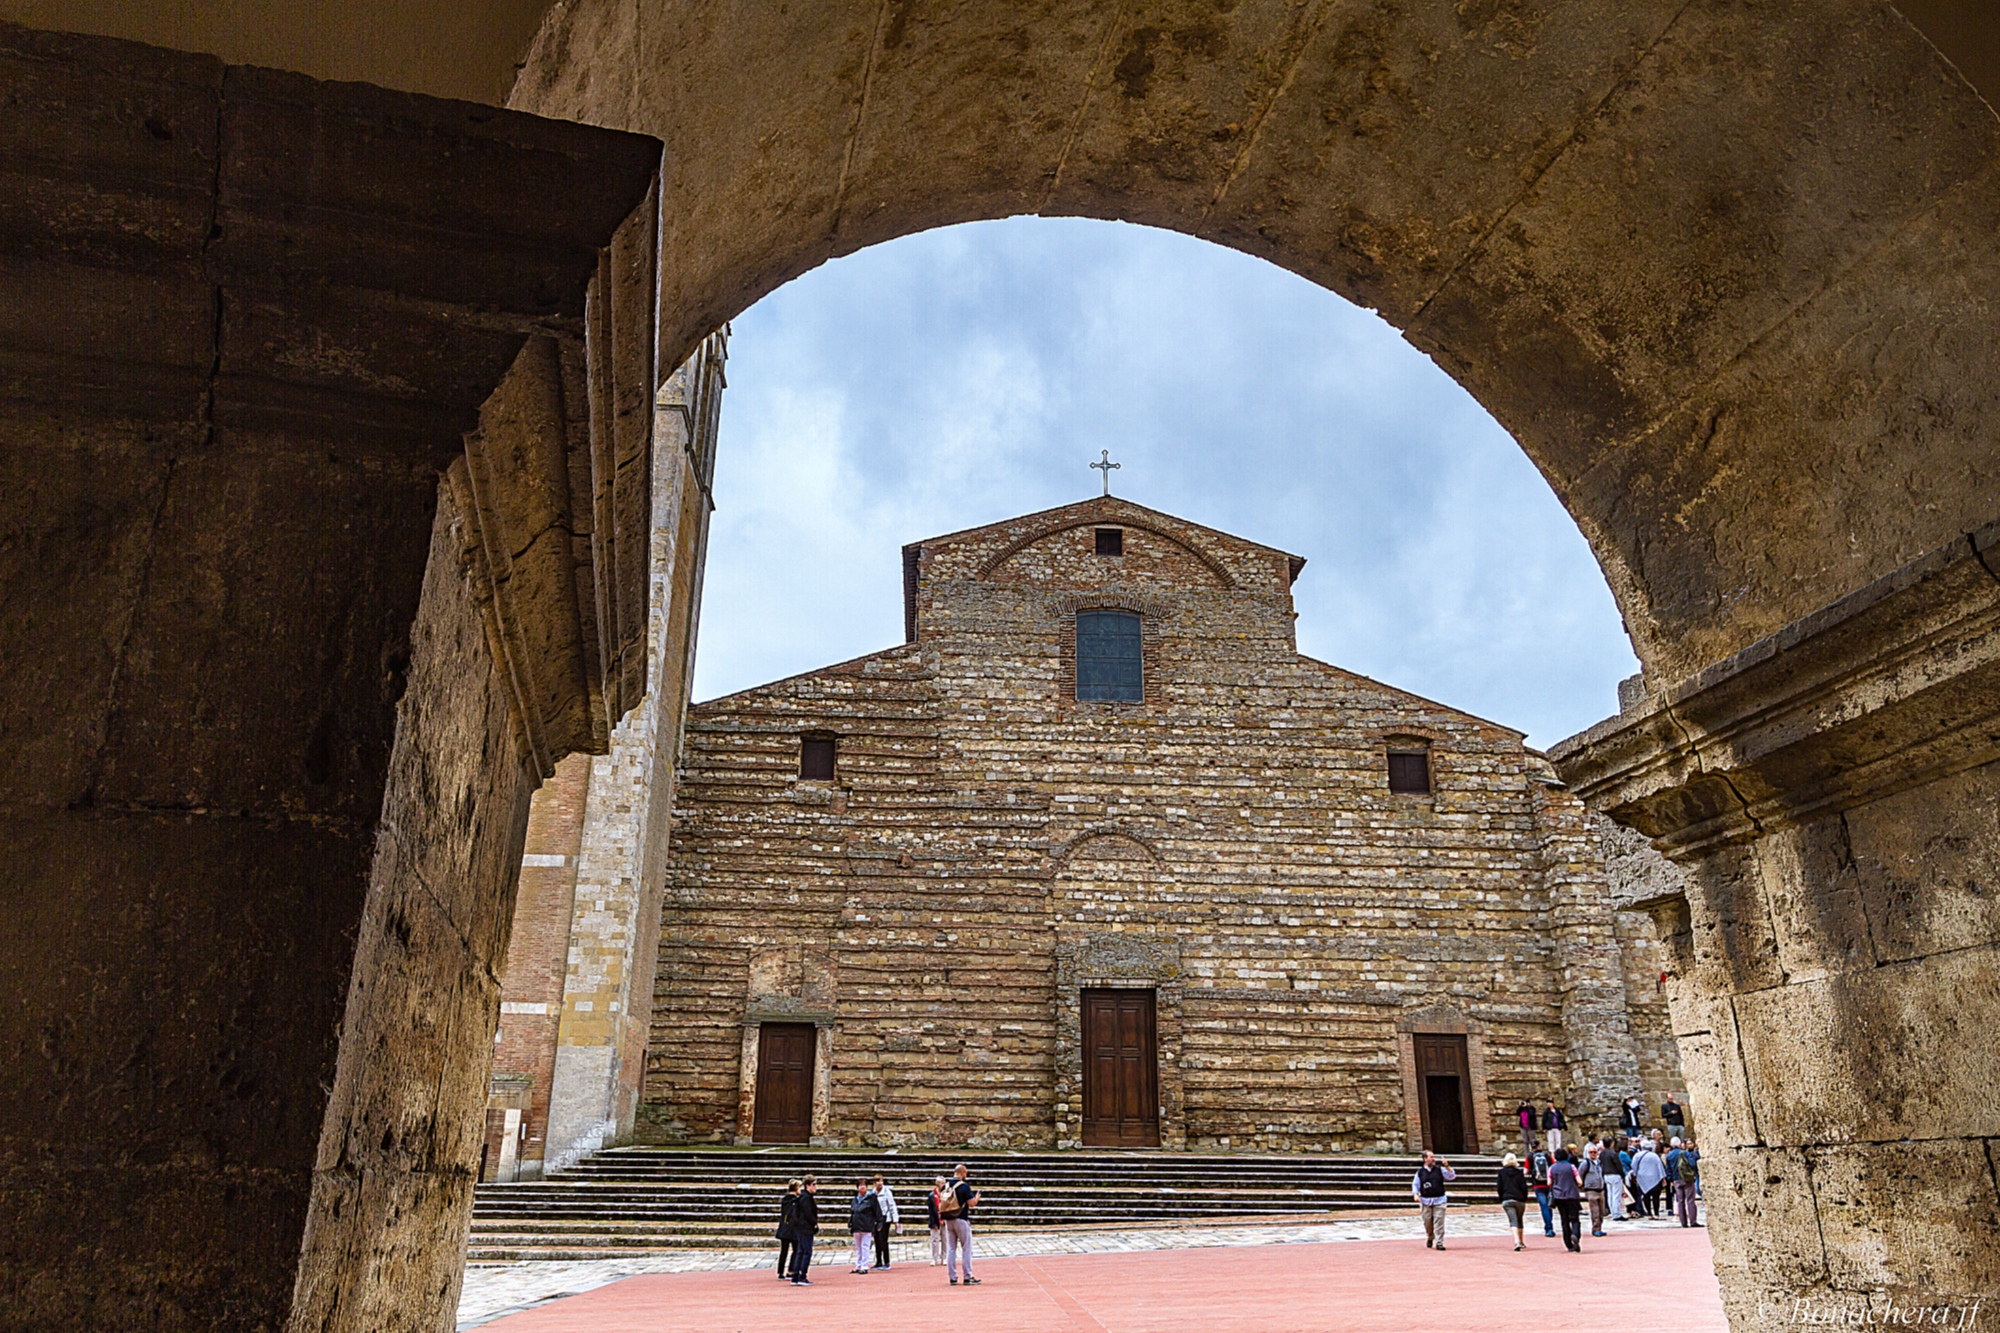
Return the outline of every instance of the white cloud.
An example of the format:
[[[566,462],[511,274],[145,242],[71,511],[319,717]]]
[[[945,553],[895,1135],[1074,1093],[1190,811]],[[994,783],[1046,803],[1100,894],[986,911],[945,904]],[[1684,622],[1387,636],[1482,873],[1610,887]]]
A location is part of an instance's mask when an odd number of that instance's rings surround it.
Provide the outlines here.
[[[1525,456],[1473,400],[1377,317],[1263,262],[1167,232],[1078,220],[1018,219],[928,232],[831,263],[778,291],[736,321],[724,407],[715,521],[697,672],[697,696],[710,697],[891,645],[902,638],[899,550],[905,542],[1085,497],[1099,487],[1087,465],[1105,447],[1123,464],[1113,488],[1133,499],[1309,557],[1296,592],[1302,650],[1524,730],[1545,745],[1615,710],[1615,681],[1635,668],[1608,591],[1581,537]]]

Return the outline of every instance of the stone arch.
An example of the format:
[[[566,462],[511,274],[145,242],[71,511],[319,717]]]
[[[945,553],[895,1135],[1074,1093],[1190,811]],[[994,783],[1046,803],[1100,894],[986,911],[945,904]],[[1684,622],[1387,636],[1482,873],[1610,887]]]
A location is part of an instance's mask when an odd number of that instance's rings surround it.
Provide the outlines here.
[[[771,289],[830,258],[921,229],[1024,213],[1112,218],[1177,230],[1253,253],[1378,311],[1476,395],[1533,458],[1592,544],[1648,672],[1673,682],[2000,514],[2000,466],[1988,449],[2000,399],[1968,366],[1997,340],[1990,236],[2000,205],[1994,113],[1888,2],[1746,10],[1723,6],[1469,6],[1430,0],[1391,9],[1249,3],[1222,14],[1202,5],[1035,10],[830,0],[802,22],[747,3],[678,11],[652,0],[577,0],[551,11],[514,88],[514,107],[658,134],[666,143],[661,365]]]
[[[1223,589],[1233,589],[1239,586],[1226,567],[1210,552],[1180,536],[1152,524],[1137,522],[1121,515],[1114,522],[1118,527],[1143,531],[1185,552],[1216,578]],[[1010,560],[1034,545],[1057,535],[1080,528],[1106,526],[1108,520],[1094,518],[1050,526],[1016,540],[984,563],[976,576],[983,579],[992,577]]]
[[[1051,859],[1059,869],[1077,860],[1099,860],[1147,862],[1156,865],[1161,861],[1158,851],[1150,840],[1123,828],[1106,827],[1090,829],[1078,834],[1052,852]]]

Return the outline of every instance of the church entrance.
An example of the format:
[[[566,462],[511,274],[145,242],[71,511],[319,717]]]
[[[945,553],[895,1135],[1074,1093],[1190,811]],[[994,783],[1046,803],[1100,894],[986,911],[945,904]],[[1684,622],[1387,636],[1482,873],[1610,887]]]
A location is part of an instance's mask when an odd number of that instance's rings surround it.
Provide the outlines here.
[[[805,1143],[810,1141],[816,1030],[811,1023],[764,1023],[760,1025],[754,1111],[753,1143]]]
[[[1414,1034],[1414,1051],[1418,1077],[1424,1147],[1445,1155],[1478,1151],[1473,1129],[1472,1094],[1466,1039],[1462,1034]]]
[[[1086,1146],[1138,1148],[1159,1146],[1155,991],[1149,989],[1087,989],[1082,991],[1083,1101],[1082,1141]]]

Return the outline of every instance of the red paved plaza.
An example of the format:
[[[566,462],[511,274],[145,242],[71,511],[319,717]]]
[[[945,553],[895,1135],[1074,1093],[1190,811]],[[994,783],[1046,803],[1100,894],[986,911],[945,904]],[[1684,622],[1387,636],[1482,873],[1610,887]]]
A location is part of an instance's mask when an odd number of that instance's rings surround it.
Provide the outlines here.
[[[1658,1315],[1654,1297],[1671,1292],[1676,1333],[1726,1333],[1705,1229],[1614,1232],[1575,1255],[1538,1236],[1518,1255],[1507,1237],[1454,1238],[1443,1255],[1427,1251],[1420,1240],[1363,1241],[998,1259],[979,1262],[980,1287],[951,1288],[941,1268],[903,1262],[888,1272],[856,1277],[843,1268],[816,1270],[812,1288],[792,1288],[766,1270],[639,1276],[483,1325],[494,1333],[759,1333],[802,1328],[873,1329],[937,1327],[961,1333],[1439,1333],[1546,1333],[1549,1328],[1620,1328]],[[1635,1292],[1649,1294],[1643,1307],[1634,1307]]]

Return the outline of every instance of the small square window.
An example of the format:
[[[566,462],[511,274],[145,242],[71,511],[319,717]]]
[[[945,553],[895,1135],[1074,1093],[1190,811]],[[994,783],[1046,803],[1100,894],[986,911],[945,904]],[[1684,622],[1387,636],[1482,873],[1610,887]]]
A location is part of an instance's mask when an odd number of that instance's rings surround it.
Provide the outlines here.
[[[1428,755],[1425,751],[1390,751],[1387,757],[1389,791],[1393,793],[1406,794],[1426,794],[1432,791]]]
[[[1123,532],[1121,528],[1101,528],[1095,528],[1095,553],[1100,556],[1123,556]]]
[[[804,779],[829,781],[835,778],[837,740],[832,736],[824,735],[804,736],[801,743],[799,776]]]

